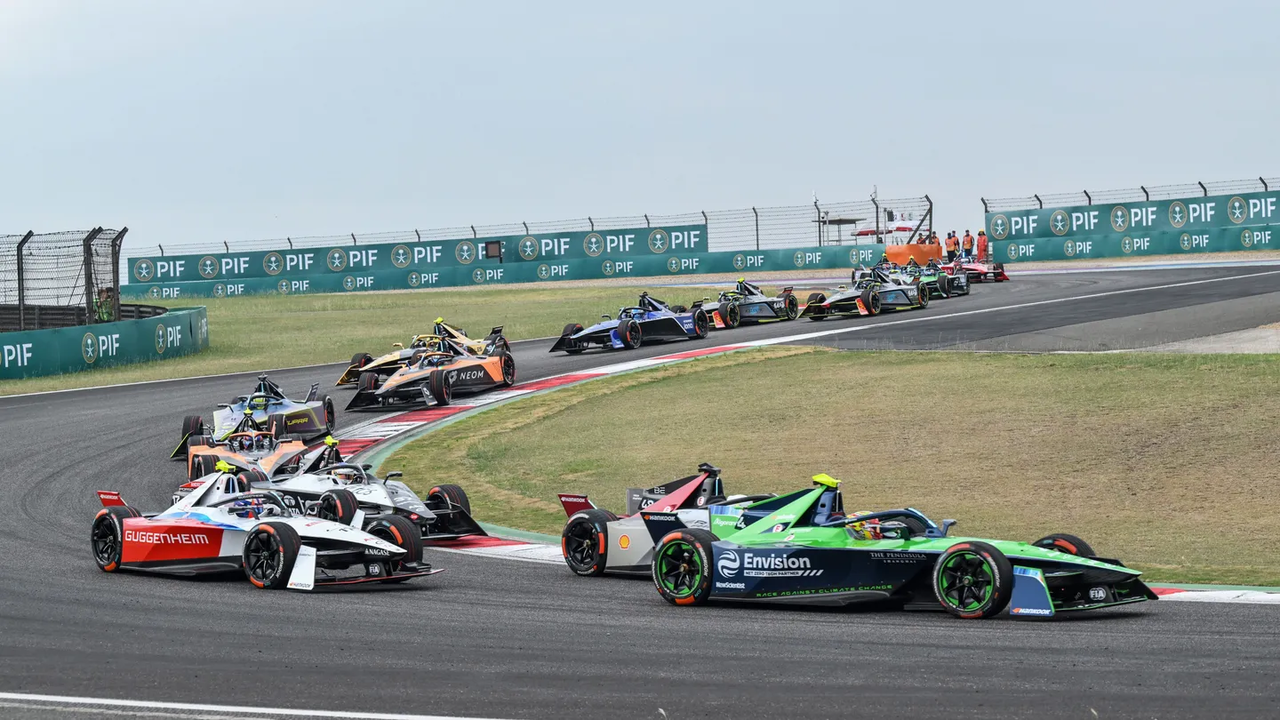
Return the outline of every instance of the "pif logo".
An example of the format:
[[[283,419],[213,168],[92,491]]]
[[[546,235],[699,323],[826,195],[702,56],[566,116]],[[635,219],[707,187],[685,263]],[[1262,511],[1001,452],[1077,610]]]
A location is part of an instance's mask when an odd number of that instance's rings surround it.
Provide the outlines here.
[[[670,240],[669,235],[665,230],[657,229],[651,232],[648,238],[648,245],[653,253],[664,253],[668,249]]]
[[[134,277],[141,282],[147,282],[154,277],[154,265],[150,260],[144,259],[139,259],[134,266]]]
[[[471,241],[459,241],[455,247],[455,258],[462,264],[469,264],[475,260],[476,256],[476,247]],[[483,282],[483,273],[481,278],[478,282]]]
[[[163,354],[166,346],[165,340],[166,336],[166,327],[162,324],[156,325],[155,338],[155,345],[157,353]]]
[[[213,296],[216,298],[221,298],[225,297],[226,293],[226,289],[224,284],[220,283],[216,283],[213,287]]]
[[[594,232],[585,236],[583,243],[584,252],[591,257],[596,257],[602,253],[604,249],[604,240],[602,236]]]
[[[738,270],[743,270],[746,266],[746,258],[744,254],[738,253],[733,257],[732,262],[733,267]]]
[[[263,268],[266,273],[271,276],[275,276],[283,270],[284,264],[283,256],[276,252],[269,252],[263,259]]]
[[[479,284],[485,282],[485,273],[483,269],[478,268],[472,272],[472,276],[473,282]]]
[[[805,265],[805,254],[800,251],[796,251],[793,256],[793,264],[798,268],[803,268]]]
[[[1064,252],[1067,257],[1074,257],[1076,250],[1074,243],[1071,241],[1067,241],[1064,245]]]
[[[345,251],[341,249],[336,248],[331,250],[327,253],[326,262],[330,270],[336,272],[345,269],[347,262],[347,255]]]
[[[667,262],[667,266],[669,271],[673,273],[679,273],[681,265],[678,257],[671,257]]]
[[[84,361],[88,364],[93,364],[98,357],[98,345],[96,336],[92,333],[86,333],[82,339],[81,348]]]
[[[352,276],[349,275],[344,277],[342,284],[343,290],[349,291],[354,290],[356,286],[356,279]]]
[[[1244,230],[1241,235],[1241,243],[1243,247],[1248,248],[1253,247],[1254,239],[1253,232],[1249,230]]]
[[[537,269],[537,275],[540,279],[544,280],[549,279],[551,274],[551,270],[550,266],[544,263],[539,265]]]
[[[1018,244],[1011,242],[1007,247],[1007,254],[1010,260],[1016,260],[1018,256]]]
[[[408,283],[410,287],[419,287],[421,280],[418,272],[410,272],[408,276]]]
[[[277,288],[278,292],[283,295],[288,294],[290,288],[288,280],[282,280],[278,282]]]
[[[396,245],[392,250],[391,257],[391,261],[396,268],[402,269],[408,266],[411,260],[411,253],[408,247],[404,245]]]
[[[153,298],[159,298],[162,294],[162,289],[158,286],[152,286],[148,292],[149,296]]]
[[[1175,228],[1181,228],[1186,222],[1188,218],[1186,205],[1180,201],[1175,201],[1169,205],[1168,214],[1170,224]]]
[[[1059,236],[1065,235],[1069,228],[1069,216],[1064,210],[1057,210],[1051,215],[1050,222],[1050,230]]]
[[[1111,210],[1110,217],[1110,222],[1115,232],[1123,232],[1128,229],[1129,223],[1129,214],[1127,210],[1124,206],[1116,206]]]
[[[532,260],[537,258],[539,251],[539,245],[537,240],[532,237],[525,237],[520,242],[518,246],[518,250],[521,257],[526,260]]]
[[[1128,236],[1124,236],[1121,241],[1121,249],[1123,253],[1128,254],[1133,251],[1133,240]]]
[[[1192,246],[1192,239],[1189,233],[1184,233],[1180,236],[1179,243],[1181,247],[1184,251],[1189,251]]]
[[[1007,217],[1001,213],[993,217],[991,221],[991,236],[997,240],[1003,240],[1008,236],[1009,230],[1009,222]]]
[[[1247,218],[1247,207],[1245,202],[1241,197],[1235,196],[1227,202],[1227,214],[1232,223],[1238,224],[1243,223]]]
[[[607,260],[602,263],[602,273],[606,276],[612,276],[615,270],[613,261]]]
[[[199,261],[198,270],[201,276],[207,279],[211,279],[217,276],[219,267],[217,259],[212,256],[205,256]]]

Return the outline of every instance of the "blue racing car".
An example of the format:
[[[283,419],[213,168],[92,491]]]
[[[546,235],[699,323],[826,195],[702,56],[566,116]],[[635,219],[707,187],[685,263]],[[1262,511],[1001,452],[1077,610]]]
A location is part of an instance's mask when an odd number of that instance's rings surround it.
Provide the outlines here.
[[[570,354],[580,353],[593,345],[618,349],[636,349],[644,343],[681,339],[701,339],[707,336],[710,324],[707,313],[702,309],[700,300],[690,308],[671,306],[642,292],[637,306],[621,308],[615,320],[603,314],[603,321],[585,329],[581,324],[572,323],[566,326],[549,352],[563,351]]]

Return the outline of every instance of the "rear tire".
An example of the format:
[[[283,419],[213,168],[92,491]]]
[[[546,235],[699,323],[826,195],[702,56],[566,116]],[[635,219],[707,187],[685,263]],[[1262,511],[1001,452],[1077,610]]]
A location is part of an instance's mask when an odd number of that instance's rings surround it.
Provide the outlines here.
[[[346,525],[350,525],[358,509],[357,499],[351,491],[339,488],[327,491],[319,499],[316,506],[317,517]]]
[[[208,454],[198,454],[191,459],[188,476],[188,480],[195,480],[204,477],[217,471],[216,465],[218,461],[216,457]]]
[[[423,552],[422,530],[407,518],[397,515],[385,515],[375,519],[365,528],[365,532],[400,547],[405,550],[405,554],[397,561],[395,570],[417,570],[422,562]]]
[[[442,484],[433,487],[428,493],[425,501],[429,509],[448,509],[450,505],[460,507],[470,516],[471,508],[467,494],[461,487],[455,484]]]
[[[374,359],[369,353],[356,353],[351,360],[351,364],[357,368],[362,368]]]
[[[659,594],[668,602],[675,605],[695,605],[704,604],[710,596],[713,571],[713,554],[712,545],[718,538],[707,530],[686,528],[671,532],[662,538],[655,549],[651,566],[652,577]]]
[[[1038,547],[1054,550],[1075,556],[1088,557],[1093,557],[1097,554],[1086,541],[1076,536],[1065,533],[1061,534],[1052,534],[1036,541],[1032,544]]]
[[[431,374],[428,379],[428,389],[433,398],[438,406],[446,406],[450,404],[452,397],[452,391],[446,375],[444,371],[438,369]]]
[[[336,429],[336,413],[333,401],[327,394],[322,399],[322,408],[324,415],[323,419],[326,430],[326,434],[330,434]]]
[[[863,291],[860,298],[869,315],[874,316],[879,314],[881,310],[881,300],[878,293],[870,287]]]
[[[708,335],[710,326],[710,322],[706,312],[699,307],[693,314],[694,330],[694,339],[705,339]]]
[[[267,422],[267,429],[273,437],[278,440],[282,439],[287,433],[287,416],[282,413],[277,413],[269,416]]]
[[[608,531],[608,523],[617,518],[607,511],[595,507],[574,514],[567,522],[562,532],[562,555],[571,571],[581,576],[599,576],[605,572],[609,544]]]
[[[976,541],[967,541],[952,546],[938,558],[933,573],[933,586],[935,595],[945,610],[954,616],[965,619],[976,619],[993,617],[1002,611],[1010,601],[1013,585],[1013,566],[1002,552],[990,544]]]
[[[207,447],[212,445],[212,437],[208,435],[196,435],[190,437],[187,442],[188,452],[191,448],[202,447]]]
[[[114,572],[120,568],[122,552],[122,541],[124,536],[123,521],[128,518],[140,517],[141,513],[128,505],[104,507],[99,511],[91,527],[91,546],[96,562],[103,572]]]
[[[255,485],[261,486],[270,482],[270,478],[265,472],[258,468],[250,468],[238,474],[240,478],[252,491]]]
[[[799,305],[798,300],[793,293],[788,292],[781,294],[784,299],[785,320],[795,320],[799,314]]]
[[[268,522],[259,525],[250,531],[246,539],[242,556],[244,572],[252,584],[261,589],[282,589],[286,587],[301,547],[301,541],[297,532],[286,523]]]

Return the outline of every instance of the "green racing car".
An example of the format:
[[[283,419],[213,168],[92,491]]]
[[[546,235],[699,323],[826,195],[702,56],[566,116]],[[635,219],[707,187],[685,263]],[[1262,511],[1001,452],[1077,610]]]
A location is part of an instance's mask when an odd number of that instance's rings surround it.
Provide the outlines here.
[[[699,605],[711,600],[783,602],[829,605],[868,603],[901,608],[940,608],[961,619],[990,618],[1008,608],[1014,617],[1051,617],[1058,613],[1105,608],[1157,599],[1140,574],[1115,560],[1096,557],[1087,543],[1071,535],[1051,535],[1034,543],[950,537],[954,519],[937,524],[912,508],[845,514],[838,480],[818,474],[812,488],[757,502],[735,519],[711,517],[710,529],[685,527],[676,513],[639,512],[656,544],[650,569],[659,594],[673,605]]]

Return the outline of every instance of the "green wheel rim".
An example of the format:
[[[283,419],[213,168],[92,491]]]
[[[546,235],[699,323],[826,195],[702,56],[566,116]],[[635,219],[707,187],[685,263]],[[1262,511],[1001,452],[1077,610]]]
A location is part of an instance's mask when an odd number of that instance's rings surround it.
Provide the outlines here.
[[[990,566],[982,556],[968,551],[962,551],[949,556],[939,570],[939,587],[942,601],[954,608],[966,612],[978,610],[988,603],[994,591],[995,579]]]
[[[685,540],[675,540],[664,545],[658,555],[658,580],[663,589],[675,597],[681,598],[691,596],[700,585],[704,573],[700,554]]]

